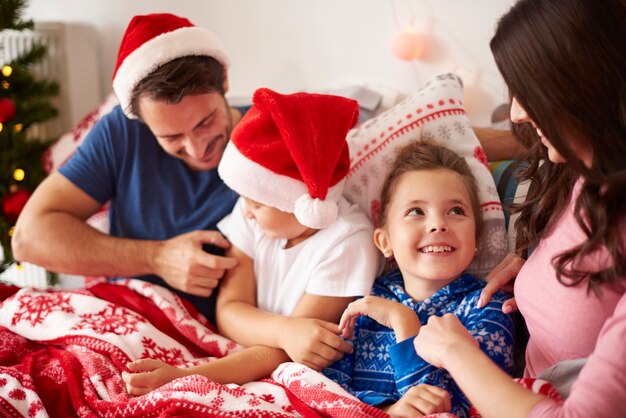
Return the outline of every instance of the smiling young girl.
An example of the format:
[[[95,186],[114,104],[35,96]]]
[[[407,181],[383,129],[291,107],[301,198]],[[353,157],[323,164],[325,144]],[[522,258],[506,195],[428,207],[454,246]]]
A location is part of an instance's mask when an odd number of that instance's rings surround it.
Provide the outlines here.
[[[467,416],[470,407],[467,399],[446,371],[429,364],[415,354],[412,341],[430,316],[454,313],[478,342],[482,350],[505,371],[512,367],[513,324],[511,318],[502,312],[502,304],[507,297],[499,292],[484,310],[474,308],[485,283],[464,272],[476,253],[476,238],[480,232],[481,222],[475,180],[465,160],[447,148],[427,143],[415,142],[401,149],[383,186],[380,214],[374,236],[375,244],[388,261],[388,272],[377,279],[371,294],[350,304],[342,316],[339,326],[346,338],[352,337],[354,352],[325,369],[324,373],[365,402],[381,408],[393,416],[409,416],[450,411],[461,417]]]

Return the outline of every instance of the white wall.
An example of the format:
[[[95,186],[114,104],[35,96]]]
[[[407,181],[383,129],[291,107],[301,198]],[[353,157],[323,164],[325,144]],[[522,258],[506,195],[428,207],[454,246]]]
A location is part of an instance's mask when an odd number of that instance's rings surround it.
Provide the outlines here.
[[[507,10],[515,0],[211,0],[31,0],[26,15],[38,21],[64,21],[79,27],[91,27],[95,36],[94,45],[98,62],[86,67],[99,70],[101,99],[110,92],[110,79],[115,63],[117,50],[126,26],[133,15],[155,12],[169,12],[188,17],[194,24],[209,28],[221,38],[231,56],[232,64],[229,74],[231,89],[228,97],[249,97],[256,88],[266,86],[286,93],[298,90],[321,90],[365,83],[410,93],[432,75],[443,71],[456,70],[464,77],[466,92],[465,105],[474,125],[485,125],[489,123],[491,112],[496,105],[506,100],[507,94],[489,51],[488,43],[498,17]],[[393,36],[413,20],[432,37],[426,60],[410,63],[400,61],[391,54],[390,44]],[[95,104],[86,102],[84,114]]]

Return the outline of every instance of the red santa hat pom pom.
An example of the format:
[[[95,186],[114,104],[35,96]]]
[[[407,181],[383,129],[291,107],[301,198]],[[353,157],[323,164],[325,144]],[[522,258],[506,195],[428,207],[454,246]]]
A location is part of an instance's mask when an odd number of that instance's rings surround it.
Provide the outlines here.
[[[358,119],[359,107],[356,101],[339,96],[305,93],[283,95],[268,89],[259,89],[254,94],[252,107],[234,129],[217,171],[226,184],[241,195],[263,204],[294,214],[301,224],[311,228],[319,229],[327,227],[335,221],[338,215],[338,204],[349,168],[349,151],[345,137]]]
[[[134,16],[130,22],[124,35],[119,49],[116,66],[113,76],[113,89],[120,102],[121,108],[129,118],[138,118],[129,109],[132,93],[137,84],[160,66],[176,59],[188,56],[206,56],[213,57],[226,68],[229,64],[229,59],[219,39],[211,32],[204,28],[194,26],[188,19],[165,13]]]

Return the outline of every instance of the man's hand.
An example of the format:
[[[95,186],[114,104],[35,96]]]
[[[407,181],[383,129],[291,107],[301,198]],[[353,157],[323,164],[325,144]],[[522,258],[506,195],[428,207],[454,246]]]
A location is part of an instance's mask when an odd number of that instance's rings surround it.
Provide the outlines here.
[[[205,252],[202,248],[205,243],[222,248],[229,248],[230,244],[218,231],[193,231],[162,242],[153,257],[154,268],[155,274],[162,278],[173,287],[189,294],[206,297],[210,296],[227,269],[234,267],[237,263],[236,258],[218,256]]]
[[[134,373],[122,372],[122,377],[125,382],[128,393],[132,396],[141,396],[177,378],[186,376],[185,369],[178,368],[167,364],[162,361],[154,359],[142,359],[127,364],[127,368]]]
[[[367,296],[349,304],[342,316],[339,325],[343,338],[351,338],[353,334],[356,321],[359,316],[367,316],[384,326],[393,329],[396,335],[396,340],[399,342],[418,334],[420,327],[420,322],[415,312],[410,308],[397,302],[374,296]]]
[[[451,400],[448,392],[438,387],[426,384],[420,384],[409,389],[399,401],[389,406],[381,408],[392,417],[400,417],[404,418],[419,417],[426,415],[451,411]]]
[[[324,368],[343,357],[345,353],[352,353],[352,346],[339,337],[339,330],[337,325],[323,320],[316,319],[291,317],[286,320],[287,327],[283,330],[276,330],[281,336],[279,340],[280,347],[286,352],[293,361],[303,364],[317,371],[319,371]]]

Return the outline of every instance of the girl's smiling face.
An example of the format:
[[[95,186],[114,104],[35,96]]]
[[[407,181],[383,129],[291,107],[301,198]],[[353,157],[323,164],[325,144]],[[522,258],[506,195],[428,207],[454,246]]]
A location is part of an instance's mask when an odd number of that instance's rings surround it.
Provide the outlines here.
[[[412,296],[419,299],[430,296],[442,287],[457,279],[471,262],[476,250],[476,224],[469,191],[463,177],[456,172],[446,169],[412,171],[402,174],[395,186],[395,190],[389,204],[385,226],[376,230],[375,235],[376,246],[386,255],[393,255],[403,276],[407,292]]]

